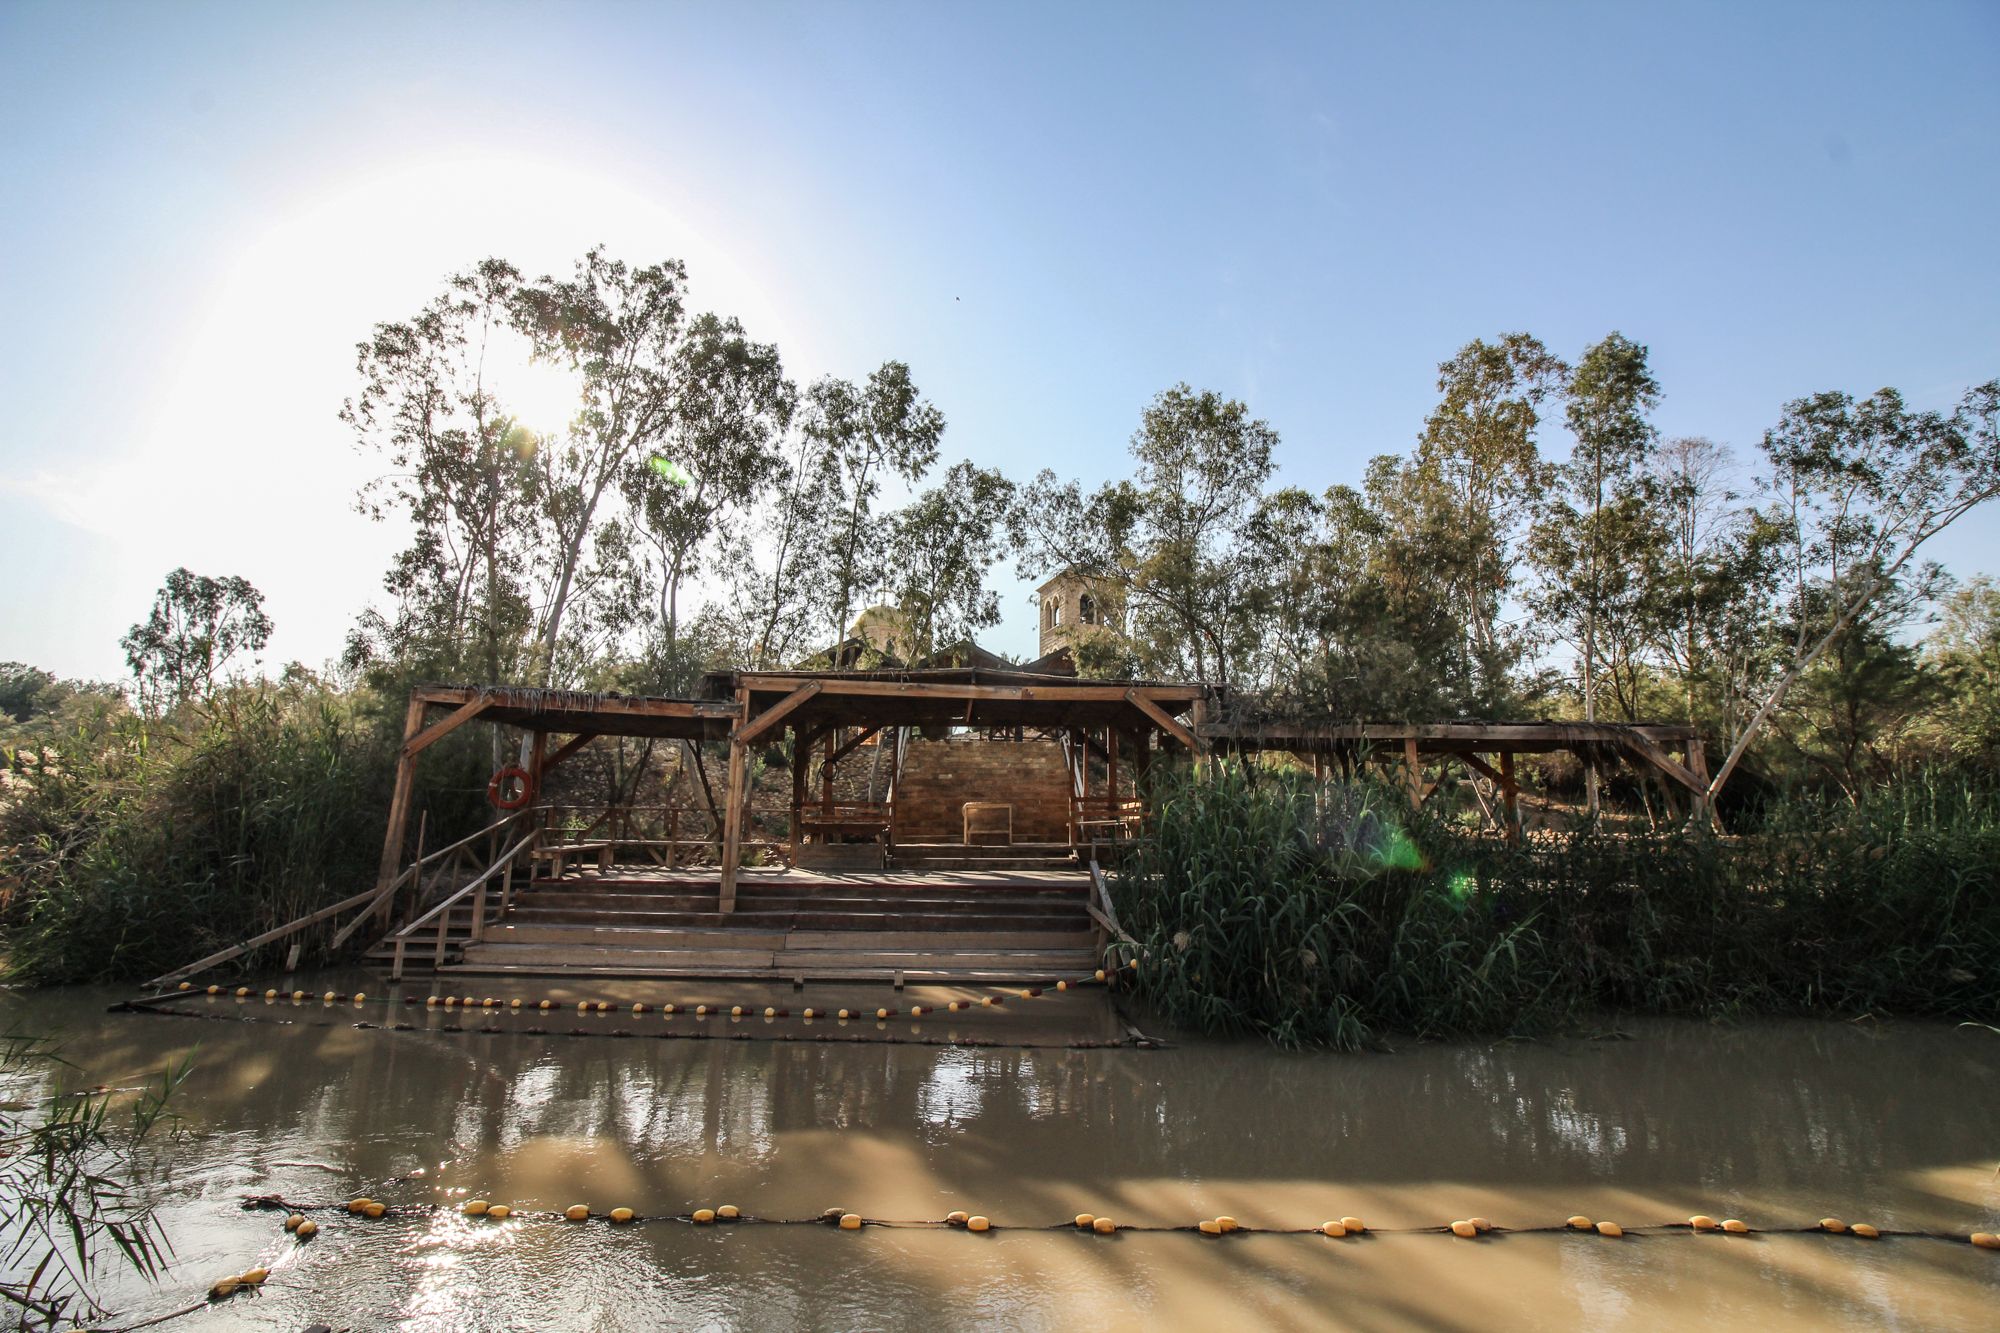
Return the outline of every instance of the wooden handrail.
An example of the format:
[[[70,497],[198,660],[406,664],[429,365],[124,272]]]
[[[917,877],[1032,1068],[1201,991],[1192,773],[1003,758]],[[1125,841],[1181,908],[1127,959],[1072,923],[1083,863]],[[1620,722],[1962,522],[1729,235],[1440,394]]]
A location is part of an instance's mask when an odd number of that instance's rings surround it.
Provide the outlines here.
[[[482,886],[493,876],[513,861],[523,849],[535,842],[536,834],[531,832],[490,865],[475,879],[395,933],[391,938],[407,938],[420,926],[455,905],[473,890]]]
[[[199,960],[187,966],[156,978],[146,984],[149,989],[155,989],[205,970],[331,917],[377,894],[378,889],[369,889]]]

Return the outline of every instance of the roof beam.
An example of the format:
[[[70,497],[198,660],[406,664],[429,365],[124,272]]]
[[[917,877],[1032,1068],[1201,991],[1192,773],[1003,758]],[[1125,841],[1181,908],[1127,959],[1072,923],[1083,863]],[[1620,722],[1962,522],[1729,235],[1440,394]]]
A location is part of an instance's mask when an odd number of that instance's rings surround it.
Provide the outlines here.
[[[1136,689],[1127,689],[1122,698],[1148,717],[1158,728],[1174,738],[1194,753],[1202,753],[1206,747],[1194,734],[1166,712],[1150,698]]]
[[[824,687],[820,680],[812,680],[794,690],[783,699],[737,728],[730,737],[731,744],[747,744],[770,730],[796,709],[821,692]]]
[[[477,698],[464,704],[444,718],[426,728],[405,742],[401,749],[401,757],[411,758],[490,707],[491,699]]]

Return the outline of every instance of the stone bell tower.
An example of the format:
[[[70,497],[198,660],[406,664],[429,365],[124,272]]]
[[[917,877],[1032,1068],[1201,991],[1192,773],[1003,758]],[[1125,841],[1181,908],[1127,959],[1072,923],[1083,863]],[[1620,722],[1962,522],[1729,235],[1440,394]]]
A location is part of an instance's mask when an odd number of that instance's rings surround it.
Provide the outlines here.
[[[1122,620],[1122,606],[1115,586],[1104,580],[1065,570],[1041,585],[1036,595],[1040,615],[1039,652],[1045,656],[1088,635],[1119,632]]]

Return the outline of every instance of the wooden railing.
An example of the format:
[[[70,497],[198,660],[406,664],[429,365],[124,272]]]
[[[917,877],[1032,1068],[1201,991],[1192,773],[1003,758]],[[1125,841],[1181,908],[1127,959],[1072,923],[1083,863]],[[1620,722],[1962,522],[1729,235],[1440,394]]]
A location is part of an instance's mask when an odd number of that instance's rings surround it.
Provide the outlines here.
[[[487,919],[504,915],[512,903],[515,864],[530,859],[542,840],[544,829],[532,827],[476,877],[391,936],[393,951],[391,980],[401,980],[407,952],[428,925],[434,934],[433,967],[442,967],[446,959],[453,915],[463,905],[470,915],[469,942],[476,943],[484,938]],[[500,880],[498,912],[489,912],[495,877]]]

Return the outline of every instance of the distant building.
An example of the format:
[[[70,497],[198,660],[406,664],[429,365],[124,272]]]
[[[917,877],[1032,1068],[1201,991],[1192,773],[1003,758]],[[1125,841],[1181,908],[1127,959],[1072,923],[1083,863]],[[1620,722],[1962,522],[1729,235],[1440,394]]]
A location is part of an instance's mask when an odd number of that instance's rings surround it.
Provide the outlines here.
[[[1040,612],[1039,652],[1045,657],[1072,646],[1093,635],[1122,632],[1122,602],[1117,587],[1108,581],[1066,570],[1041,585],[1036,594]]]

